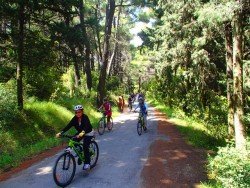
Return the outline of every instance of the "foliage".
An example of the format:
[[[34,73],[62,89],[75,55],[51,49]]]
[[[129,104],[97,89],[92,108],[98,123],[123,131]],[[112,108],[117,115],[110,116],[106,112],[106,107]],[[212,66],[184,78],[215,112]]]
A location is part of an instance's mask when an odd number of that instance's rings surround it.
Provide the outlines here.
[[[234,145],[228,145],[227,147],[219,148],[217,155],[215,157],[211,157],[210,155],[208,167],[210,174],[210,178],[215,179],[222,185],[222,187],[230,188],[237,187],[242,188],[246,188],[250,186],[250,154],[250,150],[240,151],[236,149]]]

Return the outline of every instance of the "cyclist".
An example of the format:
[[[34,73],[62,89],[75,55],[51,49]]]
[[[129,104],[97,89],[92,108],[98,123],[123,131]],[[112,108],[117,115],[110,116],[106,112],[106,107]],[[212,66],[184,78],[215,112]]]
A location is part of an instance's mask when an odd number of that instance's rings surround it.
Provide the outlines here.
[[[140,96],[138,100],[139,102],[139,103],[135,109],[134,108],[134,112],[135,112],[137,108],[140,108],[140,112],[141,112],[143,116],[144,123],[145,127],[144,125],[144,131],[148,130],[147,129],[147,112],[148,108],[146,103],[145,103],[143,98],[141,97]]]
[[[103,101],[103,102],[102,106],[98,109],[100,110],[102,108],[104,111],[104,113],[107,117],[107,126],[110,127],[111,121],[110,121],[112,114],[111,104],[110,103],[106,97],[105,97]]]
[[[80,142],[83,138],[84,142],[83,149],[84,149],[84,153],[85,159],[86,157],[85,163],[83,166],[83,170],[89,170],[90,168],[90,155],[89,148],[90,142],[93,136],[92,126],[88,117],[85,113],[84,115],[84,110],[82,105],[77,105],[74,107],[75,115],[68,124],[61,132],[56,134],[56,137],[60,137],[63,133],[67,132],[71,127],[74,127],[77,131],[77,132],[74,137],[74,140]]]
[[[129,106],[131,110],[132,108],[133,99],[131,95],[128,97],[128,108]]]

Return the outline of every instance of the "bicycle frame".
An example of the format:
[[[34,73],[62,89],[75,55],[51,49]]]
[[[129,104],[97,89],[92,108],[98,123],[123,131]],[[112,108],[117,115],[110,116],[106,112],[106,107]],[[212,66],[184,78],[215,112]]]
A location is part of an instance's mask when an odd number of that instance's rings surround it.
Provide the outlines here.
[[[141,111],[140,113],[139,111],[139,114],[138,121],[141,122],[144,127],[144,118]]]
[[[84,153],[81,151],[77,150],[76,145],[79,145],[83,150],[83,144],[80,143],[71,139],[70,138],[68,146],[72,149],[73,149],[73,150],[82,161],[86,160],[85,159]]]
[[[104,122],[105,127],[107,123],[107,117],[104,112],[102,118]]]

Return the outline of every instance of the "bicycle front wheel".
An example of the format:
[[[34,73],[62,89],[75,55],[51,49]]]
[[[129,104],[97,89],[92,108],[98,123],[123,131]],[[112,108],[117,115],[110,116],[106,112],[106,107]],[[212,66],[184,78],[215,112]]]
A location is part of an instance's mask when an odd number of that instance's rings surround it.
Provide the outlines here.
[[[99,122],[98,128],[98,132],[100,135],[104,135],[103,134],[105,130],[105,125],[104,118],[102,118]]]
[[[66,152],[62,154],[61,154],[56,161],[53,171],[53,177],[56,184],[61,187],[64,187],[70,184],[74,177],[76,169],[76,164],[74,156],[71,154]]]
[[[90,168],[91,168],[95,167],[98,160],[99,154],[99,149],[98,145],[95,141],[91,141],[89,146],[90,154],[91,158],[90,156]]]
[[[108,130],[111,131],[113,127],[113,119],[114,118],[110,117],[110,124],[108,124]]]
[[[142,125],[140,121],[137,123],[137,132],[139,136],[142,134]]]

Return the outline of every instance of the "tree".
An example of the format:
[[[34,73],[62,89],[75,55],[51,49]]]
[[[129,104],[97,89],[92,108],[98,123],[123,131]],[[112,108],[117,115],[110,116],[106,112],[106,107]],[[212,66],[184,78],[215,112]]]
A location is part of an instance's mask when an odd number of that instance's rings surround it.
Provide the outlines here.
[[[233,48],[232,33],[232,29],[231,22],[229,21],[225,23],[225,42],[226,54],[227,72],[227,91],[228,109],[228,131],[229,137],[233,137],[234,133],[234,110],[233,91]]]
[[[99,98],[99,102],[103,101],[104,97],[106,94],[106,85],[107,67],[109,59],[110,43],[110,39],[112,27],[112,25],[115,9],[115,0],[107,0],[106,11],[105,31],[104,42],[103,55],[101,68],[100,73],[98,86]]]
[[[83,39],[85,46],[85,57],[86,63],[85,70],[87,78],[87,86],[90,91],[92,87],[92,83],[91,66],[91,57],[90,59],[91,52],[89,38],[87,34],[86,27],[84,21],[84,13],[83,0],[79,0],[79,7],[81,28],[83,33],[84,41]]]
[[[19,32],[18,47],[18,52],[17,71],[16,77],[17,83],[17,95],[18,107],[21,111],[23,108],[23,66],[24,58],[23,60],[24,48],[24,39],[25,21],[25,13],[24,15],[25,9],[25,1],[21,0],[18,4],[18,28]]]
[[[233,79],[234,83],[233,87],[234,91],[234,103],[235,107],[234,112],[234,120],[235,136],[236,148],[242,149],[246,147],[245,132],[245,128],[243,124],[243,106],[244,108],[243,101],[243,69],[242,71],[243,65],[242,57],[243,27],[242,23],[243,19],[242,11],[244,4],[244,0],[240,1],[239,2],[239,7],[235,12],[233,19]]]

